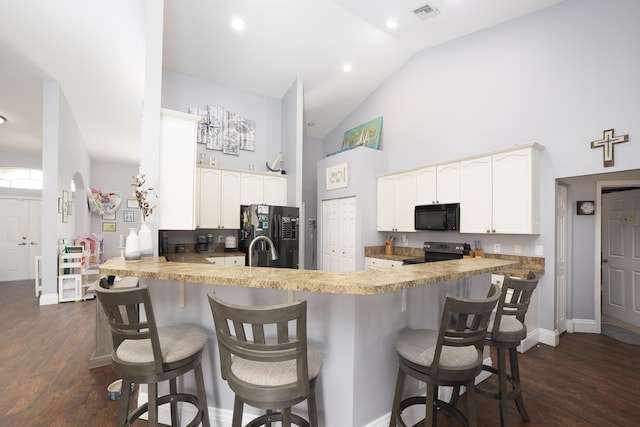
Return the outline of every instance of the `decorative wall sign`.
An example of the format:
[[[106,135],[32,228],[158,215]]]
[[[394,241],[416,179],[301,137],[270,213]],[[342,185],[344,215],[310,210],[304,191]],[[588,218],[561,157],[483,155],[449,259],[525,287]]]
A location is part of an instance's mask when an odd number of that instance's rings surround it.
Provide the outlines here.
[[[342,149],[344,150],[354,148],[358,146],[366,146],[366,147],[378,149],[382,122],[382,117],[379,117],[368,122],[347,131],[346,131],[344,135]]]
[[[189,109],[189,113],[203,117],[199,124],[197,140],[198,143],[206,144],[207,149],[223,151],[226,154],[239,155],[239,150],[255,151],[255,121],[244,118],[240,113],[229,112],[222,107],[212,106],[208,105],[206,110],[201,110],[195,107]]]
[[[326,182],[325,186],[326,190],[332,190],[342,188],[346,188],[348,185],[348,163],[343,163],[338,165],[337,165],[326,168]]]
[[[614,137],[614,129],[603,130],[603,137],[601,140],[591,141],[590,143],[591,149],[603,147],[603,167],[610,167],[614,165],[614,149],[613,144],[620,143],[628,142],[628,135],[625,135]]]

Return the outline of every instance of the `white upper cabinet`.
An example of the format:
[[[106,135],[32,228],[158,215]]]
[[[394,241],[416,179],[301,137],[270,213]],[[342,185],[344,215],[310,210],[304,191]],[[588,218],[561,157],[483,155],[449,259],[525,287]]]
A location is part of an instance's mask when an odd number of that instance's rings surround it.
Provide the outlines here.
[[[241,205],[258,204],[262,204],[283,206],[287,206],[287,176],[279,174],[263,174],[247,172],[242,172],[241,177]]]
[[[445,203],[455,203],[459,202],[459,186],[460,178],[459,163],[448,163],[446,164],[431,166],[416,170],[416,205],[423,205]]]
[[[240,172],[228,170],[200,167],[199,169],[197,214],[197,228],[218,229],[222,228],[227,229],[239,229],[240,199]]]
[[[378,231],[399,231],[410,232],[415,231],[414,226],[414,213],[416,202],[416,172],[412,171],[395,175],[390,175],[378,178],[377,183],[377,227]]]
[[[471,159],[461,162],[460,185],[461,220],[460,229],[461,233],[533,234],[538,234],[540,230],[540,211],[539,206],[540,190],[539,159],[541,147],[536,144],[529,144],[524,147],[500,152],[488,156]]]
[[[193,230],[195,226],[195,202],[196,180],[195,172],[197,127],[200,117],[179,112],[163,109],[161,113],[161,123],[159,153],[159,164],[158,191],[159,195],[157,202],[158,229],[165,230]]]

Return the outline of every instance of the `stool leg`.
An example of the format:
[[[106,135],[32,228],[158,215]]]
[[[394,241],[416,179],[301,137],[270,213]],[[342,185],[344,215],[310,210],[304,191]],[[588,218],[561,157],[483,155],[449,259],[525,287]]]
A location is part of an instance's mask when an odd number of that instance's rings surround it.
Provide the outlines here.
[[[309,422],[311,427],[318,427],[318,417],[316,401],[315,389],[315,385],[313,382],[311,385],[311,392],[307,400],[309,416]]]
[[[208,412],[208,407],[205,387],[204,385],[203,372],[201,364],[200,362],[194,369],[198,398],[199,409],[202,411],[202,420],[201,422],[203,427],[210,427],[210,422]]]
[[[525,408],[522,396],[520,385],[519,369],[517,351],[515,347],[509,349],[511,373],[511,377],[513,382],[513,385],[517,392],[515,399],[516,406],[521,416],[521,420],[528,421],[530,420]]]
[[[242,418],[243,412],[243,403],[236,395],[234,402],[233,418],[232,423],[232,427],[241,427]]]
[[[499,347],[497,348],[498,380],[498,394],[500,402],[499,404],[501,425],[503,427],[508,425],[508,403],[507,381],[505,353],[504,349]]]
[[[148,384],[148,425],[154,427],[158,425],[158,412],[157,399],[158,393],[157,382],[152,384]]]
[[[401,368],[399,368],[397,378],[396,385],[392,407],[391,418],[390,416],[389,427],[397,427],[397,420],[400,414],[399,413],[400,404],[402,395],[402,391],[404,386],[404,379],[405,375]]]
[[[282,411],[282,427],[291,427],[291,409],[289,406],[288,408],[284,408]]]
[[[172,398],[170,403],[171,421],[171,425],[174,427],[179,427],[178,420],[177,406],[177,402]],[[171,396],[175,396],[177,393],[177,388],[176,379],[174,378],[169,381],[170,388],[170,392],[169,392]]]
[[[435,401],[437,399],[438,389],[438,385],[427,384],[426,403],[426,411],[425,426],[430,427],[436,426],[437,420],[437,415]]]
[[[473,380],[465,385],[466,389],[467,399],[467,421],[469,427],[477,427],[476,415],[475,394],[475,389],[474,380]],[[454,391],[459,390],[459,386],[454,387]]]
[[[122,427],[127,425],[127,420],[129,409],[129,405],[131,393],[130,394],[131,387],[131,383],[128,379],[123,379],[122,384],[120,401],[118,406],[117,423],[118,426]]]

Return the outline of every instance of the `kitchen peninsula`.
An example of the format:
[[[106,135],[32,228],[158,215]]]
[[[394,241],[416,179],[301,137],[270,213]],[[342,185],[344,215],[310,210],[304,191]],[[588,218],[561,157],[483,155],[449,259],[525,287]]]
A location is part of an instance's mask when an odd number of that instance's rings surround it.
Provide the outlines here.
[[[225,382],[220,378],[218,357],[212,319],[206,295],[213,290],[223,298],[239,304],[261,305],[285,302],[292,290],[295,298],[307,300],[308,341],[323,354],[323,365],[317,389],[320,424],[327,426],[376,426],[388,423],[397,369],[397,358],[393,343],[400,332],[409,328],[437,328],[446,293],[476,297],[485,295],[489,286],[491,273],[516,267],[518,262],[485,258],[456,260],[409,266],[385,270],[369,270],[338,273],[310,270],[220,266],[197,263],[170,262],[161,257],[132,263],[117,259],[110,259],[99,268],[102,275],[132,276],[141,278],[141,284],[149,287],[158,324],[192,323],[200,325],[208,332],[209,342],[203,358],[203,362],[211,416],[228,423],[233,405],[233,395]],[[189,377],[185,382],[185,388],[195,388]],[[304,414],[307,408],[300,406],[293,410]]]

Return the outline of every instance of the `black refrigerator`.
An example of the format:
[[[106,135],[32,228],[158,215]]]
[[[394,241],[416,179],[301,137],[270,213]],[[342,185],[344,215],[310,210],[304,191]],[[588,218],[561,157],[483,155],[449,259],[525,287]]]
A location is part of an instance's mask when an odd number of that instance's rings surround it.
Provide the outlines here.
[[[299,223],[299,211],[297,207],[262,205],[241,205],[240,220],[240,237],[238,249],[246,254],[245,263],[249,265],[248,249],[253,239],[263,235],[271,239],[278,255],[276,260],[271,260],[269,244],[264,240],[260,240],[255,243],[253,249],[253,266],[285,268],[298,269],[298,253],[299,243],[298,239]]]

